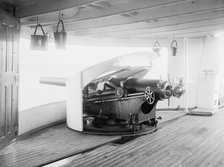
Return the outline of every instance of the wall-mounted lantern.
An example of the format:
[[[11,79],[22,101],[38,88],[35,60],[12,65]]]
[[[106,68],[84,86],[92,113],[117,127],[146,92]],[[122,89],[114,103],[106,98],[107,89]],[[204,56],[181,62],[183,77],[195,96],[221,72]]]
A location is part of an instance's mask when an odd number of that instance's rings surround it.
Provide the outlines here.
[[[30,48],[33,50],[47,50],[48,48],[48,38],[45,33],[41,25],[39,24],[38,23],[36,27],[33,35],[31,35],[31,39]],[[42,34],[44,35],[39,35],[35,34],[37,33],[38,26],[42,31]]]
[[[54,35],[55,45],[57,49],[64,49],[66,48],[67,34],[65,31],[64,24],[62,20],[59,20],[58,24],[57,25],[56,32],[54,32]],[[62,29],[59,33],[59,28],[60,22],[62,26]]]
[[[171,52],[172,56],[176,56],[177,50],[177,41],[175,40],[173,40],[171,44]]]
[[[156,41],[153,46],[152,50],[159,56],[160,54],[161,47],[158,41]]]

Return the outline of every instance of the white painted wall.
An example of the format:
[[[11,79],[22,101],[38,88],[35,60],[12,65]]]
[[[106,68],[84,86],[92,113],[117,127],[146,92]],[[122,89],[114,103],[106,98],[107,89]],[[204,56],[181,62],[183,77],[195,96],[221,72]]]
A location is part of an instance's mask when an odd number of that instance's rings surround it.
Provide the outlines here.
[[[218,102],[219,82],[219,73],[221,62],[221,57],[223,56],[222,47],[223,49],[222,43],[220,38],[208,37],[207,37],[204,42],[203,51],[203,56],[201,65],[199,73],[199,86],[197,104],[198,107],[203,108],[214,109],[218,107]]]
[[[19,114],[19,135],[21,135],[25,133],[38,128],[42,126],[44,126],[57,121],[65,120],[66,116],[66,102],[64,101],[60,102],[58,102],[47,104],[21,111]]]
[[[219,103],[220,107],[223,107],[224,105],[224,46],[223,48],[224,44],[224,34],[222,33],[220,37],[219,37],[221,41],[220,40],[221,44],[221,51],[222,55],[220,59],[220,64],[221,62],[220,67],[219,73],[218,75],[220,79],[219,92],[219,101],[220,99]]]
[[[209,36],[202,38],[189,38],[189,42],[188,45],[189,49],[188,51],[189,55],[188,60],[188,79],[189,107],[191,108],[195,107],[206,108],[210,108],[214,107],[214,103],[218,101],[217,100],[219,90],[219,70],[221,66],[221,58],[223,55],[223,48],[221,39]],[[186,64],[184,54],[184,39],[176,39],[178,43],[178,49],[176,57],[169,55],[168,60],[168,72],[171,77],[171,82],[183,76],[185,82],[187,80],[184,78],[186,71]],[[185,105],[185,98],[184,96],[178,99],[176,98],[171,98],[170,102],[170,106],[168,106],[166,101],[158,103],[158,108],[175,108],[179,106],[184,109]],[[167,43],[168,48],[171,41],[168,40]],[[210,72],[205,75],[205,71],[212,71],[212,73]]]
[[[189,80],[188,86],[189,88],[189,107],[194,107],[196,106],[198,86],[199,80],[199,75],[200,63],[202,55],[203,43],[203,38],[192,38],[194,39],[189,38],[189,51],[188,49],[189,55],[188,59],[189,65],[188,70],[189,76],[188,74]],[[186,80],[185,76],[186,70],[186,65],[184,51],[184,39],[178,39],[174,39],[176,40],[178,44],[178,48],[176,56],[172,56],[171,54],[170,45],[172,41],[173,40],[167,40],[167,41],[166,45],[169,50],[168,63],[168,75],[169,73],[171,79],[171,83],[177,84],[180,78],[183,78],[184,84],[186,84]],[[185,99],[185,95],[184,95],[180,98],[176,98],[172,97],[170,100],[170,106],[168,106],[168,102],[167,101],[161,102],[159,102],[157,108],[176,108],[179,106],[184,109],[186,101]]]

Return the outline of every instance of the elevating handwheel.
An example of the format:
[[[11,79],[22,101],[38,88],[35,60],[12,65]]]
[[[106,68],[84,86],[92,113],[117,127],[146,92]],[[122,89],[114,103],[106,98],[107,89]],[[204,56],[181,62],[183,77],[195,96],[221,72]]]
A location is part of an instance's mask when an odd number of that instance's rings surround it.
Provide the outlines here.
[[[155,102],[155,94],[151,88],[150,87],[146,87],[145,92],[145,99],[147,103],[151,105],[152,104]]]

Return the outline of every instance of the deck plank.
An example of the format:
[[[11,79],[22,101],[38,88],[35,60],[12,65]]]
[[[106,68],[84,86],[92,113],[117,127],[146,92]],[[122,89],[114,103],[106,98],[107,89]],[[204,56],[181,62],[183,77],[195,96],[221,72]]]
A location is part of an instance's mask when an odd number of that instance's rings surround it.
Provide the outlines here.
[[[189,115],[182,117],[173,123],[169,124],[155,132],[138,138],[125,144],[117,145],[108,144],[81,155],[76,155],[67,159],[70,162],[61,166],[70,166],[114,166],[118,167],[129,166],[150,166],[154,167],[161,166],[165,167],[168,166],[180,166],[185,167],[189,166],[193,167],[202,166],[218,166],[222,167],[224,164],[224,112],[220,112],[212,116],[193,116]]]
[[[55,161],[64,157],[70,156],[107,143],[109,143],[120,138],[120,136],[101,136],[82,134],[76,132],[67,128],[64,123],[32,134],[26,138],[21,139],[23,140],[18,140],[0,151],[0,165],[5,167],[9,166],[26,167],[39,166],[50,162]],[[118,145],[114,144],[109,144],[105,146],[102,146],[95,150],[90,151],[91,153],[90,155],[89,152],[77,155],[78,160],[75,162],[76,166],[98,166],[99,164],[104,165],[112,166],[113,164],[117,165],[122,164],[126,165],[131,163],[130,159],[134,160],[139,157],[132,155],[135,151],[143,149],[148,146],[148,143],[142,145],[145,139],[140,137],[140,141],[134,142],[134,145],[127,145],[124,152],[123,148]],[[161,111],[157,113],[164,118],[158,122],[162,123],[184,115],[184,112],[176,111],[171,112]],[[149,140],[155,140],[155,135],[153,134],[149,136]],[[175,133],[176,128],[172,129],[171,127],[170,132]],[[124,155],[126,151],[128,155]],[[164,136],[159,136],[162,138]],[[88,159],[88,162],[85,160]]]
[[[102,136],[82,134],[69,129],[63,124],[58,125],[33,134],[25,139],[16,141],[0,151],[0,166],[4,167],[11,166],[22,167],[26,167],[39,166],[46,163],[60,159],[64,156],[64,157],[72,155],[98,146],[118,139],[121,137],[119,136]]]

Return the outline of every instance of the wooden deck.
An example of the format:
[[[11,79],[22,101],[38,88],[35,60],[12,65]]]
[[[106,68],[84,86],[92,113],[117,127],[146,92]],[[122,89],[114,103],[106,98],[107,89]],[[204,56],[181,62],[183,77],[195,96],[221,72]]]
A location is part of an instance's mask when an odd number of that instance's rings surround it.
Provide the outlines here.
[[[113,137],[109,136],[104,136],[88,135],[79,133],[69,129],[63,124],[58,125],[41,131],[33,134],[25,139],[19,140],[11,144],[2,150],[0,152],[0,167],[27,167],[40,166],[48,163],[54,161],[59,160],[64,157],[70,156],[96,147],[115,140],[119,139],[121,137],[117,136]]]
[[[110,167],[121,167],[125,166],[129,167],[131,166],[136,167],[140,166],[151,167],[159,167],[163,166],[168,167],[172,166],[183,167],[206,167],[208,166],[215,167],[213,166],[224,167],[224,111],[216,114],[213,116],[196,116],[188,115],[184,116],[172,123],[163,127],[156,132],[143,136],[124,144],[111,143],[98,148],[91,151],[76,155],[48,166],[46,167],[53,167],[57,166],[72,167],[76,166],[97,167],[103,166]]]
[[[103,155],[102,153],[105,153],[115,151],[115,155],[120,154],[121,157],[122,155],[119,150],[116,154],[116,150],[121,146],[117,145],[110,144],[105,147],[100,147],[99,153],[97,147],[113,142],[121,138],[120,136],[102,136],[82,134],[69,129],[63,124],[59,124],[61,125],[54,126],[32,134],[24,139],[17,140],[5,148],[0,151],[0,167],[25,167],[40,166],[57,161],[61,160],[74,155],[79,155],[74,157],[75,159],[79,156],[82,160],[87,155],[82,153],[94,148],[94,151],[89,152],[93,157]],[[163,119],[158,122],[162,123],[184,115],[184,112],[176,111],[177,112],[171,111],[167,112],[165,111],[161,111],[157,113],[158,116],[162,116]],[[82,162],[88,166],[87,160]],[[72,163],[76,164],[76,160]],[[93,152],[95,156],[92,155]],[[53,166],[55,167],[55,163]]]

